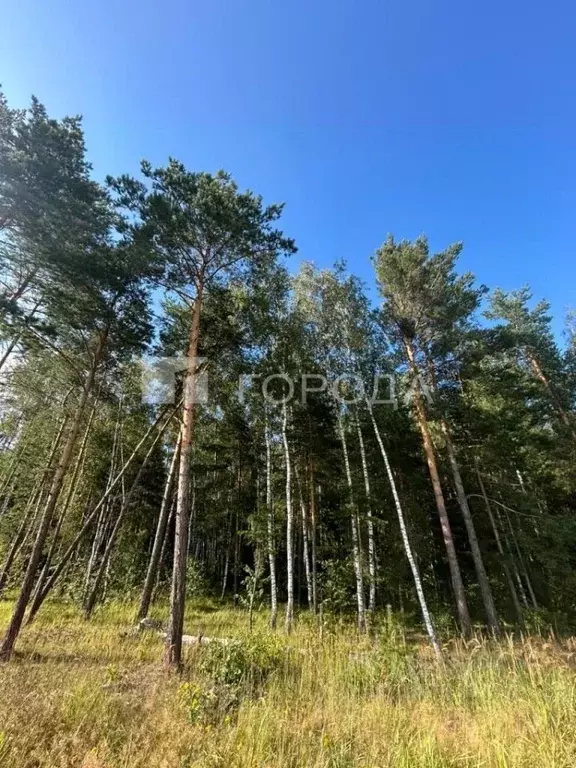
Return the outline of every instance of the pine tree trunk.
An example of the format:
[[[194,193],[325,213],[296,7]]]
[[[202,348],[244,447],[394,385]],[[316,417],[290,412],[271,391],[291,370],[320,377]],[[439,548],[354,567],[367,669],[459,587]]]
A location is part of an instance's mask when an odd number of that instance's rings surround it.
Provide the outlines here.
[[[374,528],[372,516],[371,501],[371,490],[363,436],[361,427],[357,411],[355,415],[356,426],[360,450],[366,499],[368,544],[369,587],[369,611],[374,612],[376,605],[376,558]]]
[[[430,615],[425,597],[419,569],[411,547],[402,507],[396,485],[395,479],[390,465],[388,456],[377,423],[375,419],[370,401],[366,398],[366,404],[380,450],[393,497],[399,523],[404,550],[410,566],[420,607],[422,613],[424,624],[434,651],[437,657],[441,659],[441,652]]]
[[[341,417],[339,415],[338,424],[343,454],[345,470],[348,487],[348,495],[351,518],[352,542],[354,571],[355,575],[358,618],[358,628],[360,632],[366,631],[366,617],[362,567],[360,551],[358,518],[354,501],[353,485],[346,440],[344,428]]]
[[[181,434],[179,433],[170,465],[166,481],[150,559],[136,617],[137,622],[147,616],[151,601],[162,550],[166,535],[168,519],[170,511],[172,495],[176,473],[176,469],[179,459]]]
[[[272,489],[272,475],[271,442],[270,431],[267,411],[265,414],[265,435],[266,457],[266,497],[267,519],[267,546],[270,576],[271,617],[270,618],[270,625],[272,629],[276,629],[278,604],[277,597],[277,590],[275,546],[274,515]]]
[[[38,568],[53,515],[72,456],[85,407],[94,385],[97,371],[106,343],[107,338],[104,333],[99,340],[87,378],[83,388],[77,410],[66,440],[58,466],[55,471],[48,497],[40,522],[36,538],[19,594],[9,625],[0,648],[0,661],[8,661],[12,654],[14,646],[22,625],[26,609],[31,596]]]
[[[411,372],[414,378],[414,402],[418,425],[421,433],[425,455],[429,471],[442,531],[443,538],[447,554],[448,562],[461,630],[464,636],[470,636],[472,632],[472,627],[463,583],[450,524],[447,512],[433,445],[424,406],[420,383],[419,372],[415,359],[414,350],[410,341],[404,340],[405,346],[410,365]]]
[[[294,564],[293,543],[294,535],[292,493],[291,463],[287,433],[288,413],[285,402],[283,408],[282,435],[284,449],[286,472],[286,492],[287,528],[287,599],[285,619],[285,628],[288,633],[292,631],[294,616]]]
[[[472,556],[487,618],[488,627],[494,635],[500,635],[500,627],[491,589],[485,567],[468,501],[462,479],[449,428],[446,421],[442,418],[441,426],[445,439],[447,451],[451,467],[459,505],[463,516],[468,536]]]
[[[196,383],[199,334],[204,285],[201,278],[198,282],[188,349],[188,366],[184,384],[184,394],[180,461],[178,477],[175,537],[172,584],[170,604],[170,618],[166,651],[166,666],[181,667],[182,655],[182,638],[184,627],[184,618],[186,594],[186,582],[190,505],[190,467],[196,417]]]

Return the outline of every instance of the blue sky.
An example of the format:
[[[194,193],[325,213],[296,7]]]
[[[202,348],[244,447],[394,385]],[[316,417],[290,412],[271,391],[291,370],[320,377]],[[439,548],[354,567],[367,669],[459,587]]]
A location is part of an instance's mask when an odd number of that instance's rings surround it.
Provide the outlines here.
[[[566,0],[544,4],[525,1],[469,3],[441,0],[227,0],[115,0],[4,0],[0,41],[0,79],[12,105],[23,105],[34,92],[54,115],[82,113],[95,174],[136,172],[141,157],[162,164],[170,153],[198,171],[223,168],[270,201],[286,201],[284,229],[298,241],[299,256],[326,266],[343,257],[357,274],[372,283],[370,256],[388,232],[411,238],[426,231],[435,249],[459,239],[466,243],[461,267],[474,271],[483,283],[508,289],[530,282],[536,295],[553,301],[556,332],[560,335],[565,308],[576,306],[574,231],[576,195],[576,7]]]

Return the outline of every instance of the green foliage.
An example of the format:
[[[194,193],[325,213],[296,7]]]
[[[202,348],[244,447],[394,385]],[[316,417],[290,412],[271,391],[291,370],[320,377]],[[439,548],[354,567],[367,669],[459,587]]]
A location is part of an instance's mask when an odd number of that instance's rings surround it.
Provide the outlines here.
[[[278,635],[254,633],[248,636],[223,643],[216,640],[210,643],[202,649],[199,661],[199,668],[214,684],[254,692],[266,682],[270,676],[282,667],[286,659],[284,646]]]
[[[139,356],[152,342],[158,358],[185,353],[195,306],[200,306],[198,353],[205,358],[211,402],[196,407],[192,457],[184,480],[193,488],[194,508],[186,578],[189,595],[234,595],[238,616],[260,625],[271,584],[271,560],[279,604],[286,598],[288,563],[286,473],[281,404],[264,400],[261,384],[268,375],[277,375],[268,392],[278,395],[288,386],[278,374],[292,379],[296,395],[286,412],[286,433],[292,470],[295,600],[303,625],[316,626],[318,616],[309,616],[304,543],[315,574],[322,626],[340,634],[357,606],[350,520],[357,514],[359,571],[368,585],[370,544],[374,544],[376,600],[419,630],[418,597],[398,522],[397,499],[402,507],[415,561],[438,633],[447,638],[455,633],[453,596],[413,401],[415,372],[430,394],[424,409],[435,452],[449,520],[475,626],[485,621],[466,529],[452,487],[453,473],[442,423],[449,424],[457,462],[499,614],[507,627],[568,632],[575,626],[575,446],[576,360],[573,323],[569,324],[566,355],[553,335],[549,304],[533,302],[530,290],[494,291],[480,323],[486,289],[457,267],[462,243],[434,253],[424,235],[412,241],[387,238],[373,259],[382,306],[372,306],[370,290],[341,263],[323,270],[306,261],[292,277],[280,259],[295,252],[295,243],[278,228],[283,205],[266,205],[257,193],[240,189],[230,174],[191,170],[175,159],[158,168],[144,161],[139,180],[123,175],[104,188],[92,179],[80,118],[54,119],[35,98],[28,110],[14,109],[0,96],[0,265],[1,271],[0,550],[3,567],[15,551],[5,581],[15,591],[28,561],[59,462],[65,469],[37,568],[50,573],[83,529],[57,587],[70,603],[81,602],[97,568],[106,566],[100,598],[130,601],[139,592],[146,573],[179,424],[176,417],[139,475],[149,444],[142,446],[98,518],[84,528],[86,519],[157,416],[157,409],[144,402]],[[222,653],[222,680],[213,666],[207,690],[189,692],[190,708],[210,709],[211,685],[242,687],[272,674],[249,637],[238,646],[202,649],[205,658]],[[155,583],[156,598],[168,592],[173,564],[175,512],[167,520]],[[375,405],[371,413],[354,376],[360,376],[370,396],[375,376],[395,375],[397,406]],[[387,648],[404,645],[403,627],[384,625]],[[309,376],[340,382],[341,401]],[[397,497],[393,495],[375,428],[387,452]],[[338,424],[348,443],[350,483],[345,470]],[[121,511],[121,526],[106,564],[105,551]],[[63,449],[73,423],[78,432],[69,452]],[[178,373],[175,399],[182,394],[183,373]],[[515,607],[507,571],[522,605]],[[242,376],[252,377],[240,394],[238,384]],[[361,431],[365,456],[359,449],[356,419]],[[169,489],[169,513],[178,490]],[[369,543],[369,513],[375,536]],[[305,402],[298,395],[311,383]],[[479,477],[495,522],[491,521]],[[61,424],[64,437],[54,445]]]
[[[209,587],[207,583],[204,571],[202,564],[193,558],[189,558],[187,562],[187,588],[191,597],[202,597],[207,595],[209,591]]]
[[[352,563],[348,560],[337,560],[329,559],[324,562],[324,569],[322,577],[322,593],[323,607],[328,614],[332,613],[336,615],[350,612],[351,608],[352,586],[351,571],[352,573]]]

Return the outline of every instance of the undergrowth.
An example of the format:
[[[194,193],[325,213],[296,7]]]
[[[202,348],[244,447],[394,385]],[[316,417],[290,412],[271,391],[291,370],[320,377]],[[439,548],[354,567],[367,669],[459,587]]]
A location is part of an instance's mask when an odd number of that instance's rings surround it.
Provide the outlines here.
[[[269,632],[265,611],[256,613],[253,632],[248,632],[247,612],[195,600],[187,608],[186,631],[212,641],[188,648],[183,674],[165,673],[162,664],[163,643],[156,631],[136,633],[132,628],[133,604],[110,604],[98,610],[92,622],[85,622],[73,608],[48,603],[35,623],[24,631],[14,661],[0,667],[0,765],[12,768],[205,768],[419,768],[520,768],[566,768],[576,765],[574,646],[570,639],[559,643],[539,635],[522,639],[455,641],[444,644],[444,662],[438,665],[423,639],[408,636],[390,617],[380,617],[372,637],[359,637],[350,624],[319,627],[310,617],[301,621],[292,635]],[[0,601],[0,627],[6,626],[11,605]],[[166,608],[160,606],[154,615],[163,620]]]

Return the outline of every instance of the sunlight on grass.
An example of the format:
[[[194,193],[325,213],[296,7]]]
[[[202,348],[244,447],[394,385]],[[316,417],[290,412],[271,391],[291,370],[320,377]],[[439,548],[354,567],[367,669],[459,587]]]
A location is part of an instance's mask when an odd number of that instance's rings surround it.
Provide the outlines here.
[[[162,667],[163,640],[154,631],[137,633],[132,629],[134,605],[112,604],[98,610],[92,622],[85,622],[73,608],[49,603],[36,623],[25,630],[14,661],[0,668],[0,765],[42,768],[81,766],[88,768],[139,768],[185,766],[189,768],[344,768],[355,765],[364,768],[438,768],[442,766],[556,768],[576,765],[575,690],[573,647],[536,638],[492,644],[477,640],[468,644],[452,642],[445,649],[446,663],[437,666],[425,644],[405,643],[382,630],[374,640],[359,639],[351,627],[320,633],[312,620],[302,621],[291,636],[267,631],[267,613],[258,612],[253,633],[248,634],[246,613],[203,600],[188,605],[185,631],[207,637],[234,638],[231,643],[188,648],[184,675],[167,674]],[[0,624],[5,627],[11,606],[0,602]],[[162,619],[166,610],[160,609],[153,614]]]

